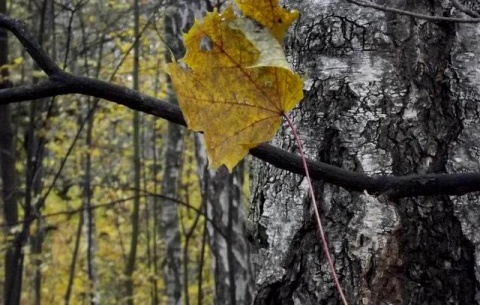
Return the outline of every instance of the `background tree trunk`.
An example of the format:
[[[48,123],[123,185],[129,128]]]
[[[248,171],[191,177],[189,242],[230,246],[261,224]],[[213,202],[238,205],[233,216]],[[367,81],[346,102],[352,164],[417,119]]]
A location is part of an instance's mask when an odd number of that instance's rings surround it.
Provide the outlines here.
[[[125,272],[126,281],[125,292],[126,304],[130,305],[134,305],[134,282],[133,275],[136,268],[137,250],[139,235],[140,224],[139,220],[140,200],[140,182],[141,174],[140,151],[140,112],[134,112],[133,117],[133,145],[134,149],[133,160],[134,194],[132,216],[131,214],[132,232],[130,243],[130,248],[125,268]],[[140,5],[139,0],[134,0],[134,52],[133,71],[132,75],[133,79],[133,90],[139,90],[139,71],[140,41]]]
[[[306,77],[304,101],[292,114],[298,126],[309,157],[347,169],[371,174],[394,174],[458,172],[478,170],[479,115],[478,58],[480,50],[478,25],[432,22],[364,8],[340,1],[311,1],[285,1],[301,10],[301,17],[287,42],[288,53],[296,69]],[[315,188],[336,268],[350,304],[478,304],[478,268],[477,259],[480,240],[476,223],[479,216],[477,196],[472,195],[457,197],[440,196],[403,199],[387,202],[363,193],[350,192],[327,183],[315,182]],[[304,178],[256,162],[252,175],[253,197],[251,219],[256,250],[255,259],[258,270],[256,304],[341,304],[321,249]],[[428,1],[387,1],[386,5],[429,15],[448,16],[452,10],[451,4]],[[275,145],[296,151],[291,131],[283,129],[274,141]]]
[[[100,304],[99,280],[96,261],[97,245],[97,228],[94,208],[92,204],[93,192],[92,182],[94,177],[92,175],[92,157],[91,152],[93,147],[92,136],[94,125],[94,112],[92,114],[87,123],[86,138],[86,144],[88,148],[84,162],[84,169],[85,173],[83,179],[83,209],[81,218],[82,228],[85,237],[86,249],[86,271],[90,286],[88,297],[91,305],[96,305]],[[85,115],[88,116],[90,111],[95,112],[95,110],[91,108],[97,106],[89,100]]]
[[[20,300],[21,278],[20,274],[22,269],[20,251],[20,246],[16,243],[18,235],[13,232],[14,226],[18,225],[18,217],[17,194],[16,190],[17,184],[17,177],[15,167],[15,142],[10,109],[9,105],[0,106],[0,164],[2,188],[2,197],[3,213],[5,222],[4,229],[10,241],[6,247],[5,256],[5,277],[3,290],[2,292],[4,305],[18,304]],[[0,68],[8,63],[8,40],[7,31],[0,29]],[[9,79],[9,72],[7,68],[2,68],[0,72],[0,88],[6,88],[12,85]],[[6,14],[6,0],[0,0],[0,13]]]
[[[173,305],[177,305],[181,304],[182,287],[181,260],[182,254],[178,217],[177,203],[171,200],[164,200],[162,203],[160,225],[161,223],[161,233],[165,242],[166,254],[164,268],[165,275],[166,295],[168,299],[168,304]],[[169,49],[166,53],[167,63],[172,61],[171,54],[177,59],[183,57],[184,51],[182,39],[182,33],[190,28],[193,23],[195,17],[201,17],[205,11],[205,5],[203,0],[183,0],[181,1],[167,1],[165,12],[165,42]],[[164,174],[162,182],[162,195],[171,198],[178,198],[178,187],[183,146],[184,128],[175,124],[169,122],[165,140]],[[170,103],[178,104],[171,85],[170,80],[168,80],[168,99]]]
[[[46,127],[51,117],[55,98],[39,100],[33,100],[28,106],[29,119],[25,134],[25,145],[27,158],[25,172],[25,189],[24,212],[21,236],[21,241],[22,247],[29,241],[32,254],[33,270],[29,270],[23,266],[22,267],[27,275],[24,278],[30,281],[33,287],[32,291],[35,305],[41,305],[42,289],[42,265],[44,262],[43,244],[45,240],[47,232],[46,223],[41,211],[44,207],[44,198],[41,194],[43,187],[43,178],[44,172],[43,161],[45,157],[47,140],[40,130]],[[38,27],[34,29],[38,38],[40,46],[48,46],[52,39],[52,35],[55,31],[54,26],[54,3],[50,0],[41,0],[38,6],[33,5],[28,7],[29,11],[38,19],[33,18],[38,23]],[[32,82],[35,84],[41,81],[41,69],[37,63],[33,64]],[[49,52],[55,57],[55,51],[53,47]],[[36,226],[32,229],[34,222]],[[33,277],[29,274],[33,272]]]
[[[213,221],[207,223],[208,239],[211,252],[215,283],[215,304],[222,305],[251,305],[254,284],[253,279],[253,266],[250,259],[250,246],[246,238],[245,224],[246,220],[245,208],[243,203],[244,163],[238,164],[232,174],[228,173],[225,167],[218,169],[209,169],[202,135],[195,134],[196,153],[203,203],[207,217]]]

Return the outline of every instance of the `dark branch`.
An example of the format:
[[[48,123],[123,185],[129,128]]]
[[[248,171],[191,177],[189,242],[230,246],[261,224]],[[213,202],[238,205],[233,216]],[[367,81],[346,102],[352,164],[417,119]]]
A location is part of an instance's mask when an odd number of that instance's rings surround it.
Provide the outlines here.
[[[400,176],[385,175],[372,177],[362,173],[345,170],[325,163],[308,160],[308,165],[312,179],[321,180],[339,186],[343,187],[349,190],[362,192],[366,190],[369,194],[376,195],[382,195],[388,198],[397,198],[434,195],[461,195],[472,192],[480,191],[480,173],[431,174]],[[299,156],[268,144],[263,144],[253,149],[249,152],[260,159],[277,167],[296,174],[305,175],[301,159]]]
[[[178,106],[166,102],[140,93],[137,91],[124,87],[107,82],[90,78],[74,76],[74,75],[63,73],[57,77],[70,85],[75,93],[96,97],[117,103],[132,109],[153,115],[181,125],[186,126],[186,123]]]
[[[457,1],[459,0],[451,0],[451,1],[455,8],[456,8],[460,11],[474,18],[480,18],[480,14],[464,6]]]
[[[345,0],[348,2],[355,4],[359,6],[373,8],[381,11],[394,13],[407,16],[413,17],[418,19],[422,19],[437,22],[447,22],[468,23],[480,23],[480,18],[459,18],[451,17],[433,16],[421,14],[389,7],[384,5],[378,5],[369,1]]]
[[[356,191],[362,191],[367,190],[367,192],[377,194],[381,192],[385,183],[362,173],[354,172],[350,171],[324,163],[308,160],[307,162],[311,177],[317,180],[321,180]],[[305,173],[300,156],[287,152],[284,150],[268,144],[263,144],[249,151],[251,154],[256,157],[279,168],[283,169],[296,174],[305,175]]]
[[[49,76],[47,79],[35,85],[4,89],[0,90],[0,105],[33,100],[54,96],[76,93],[99,98],[123,105],[131,109],[153,115],[184,126],[186,125],[183,115],[177,106],[124,87],[103,81],[84,77],[75,76],[60,70],[50,57],[39,46],[27,31],[25,25],[21,22],[4,15],[0,14],[0,28],[4,28],[14,33],[32,57]],[[366,191],[371,194],[385,196],[389,198],[409,197],[423,195],[457,195],[471,192],[480,191],[480,173],[411,175],[402,177],[392,176],[383,176],[371,177],[362,173],[345,170],[328,164],[308,160],[308,164],[312,178],[343,187],[349,190],[362,192]],[[305,174],[300,157],[294,154],[268,144],[263,144],[250,150],[250,154],[276,167],[301,175]]]
[[[68,85],[64,83],[55,81],[49,78],[34,85],[28,86],[11,87],[6,89],[0,90],[0,105],[4,105],[12,103],[17,103],[19,102],[45,98],[54,96],[58,95],[62,95],[72,93],[72,88]]]
[[[58,73],[62,71],[58,65],[53,61],[51,59],[48,55],[40,46],[28,30],[27,25],[23,21],[16,19],[10,17],[0,13],[0,27],[1,27],[13,33],[33,59],[44,72],[49,76]]]

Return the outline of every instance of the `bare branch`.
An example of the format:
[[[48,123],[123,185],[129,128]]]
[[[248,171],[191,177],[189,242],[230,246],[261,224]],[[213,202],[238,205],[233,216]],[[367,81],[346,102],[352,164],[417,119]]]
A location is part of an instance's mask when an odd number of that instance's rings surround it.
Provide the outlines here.
[[[434,195],[461,195],[472,192],[480,191],[480,173],[431,174],[399,176],[385,175],[372,177],[362,173],[350,171],[324,163],[308,160],[308,167],[312,178],[343,187],[349,190],[362,192],[366,190],[369,194],[378,195],[382,195],[388,198],[397,198]],[[260,159],[277,167],[296,174],[305,175],[301,159],[299,156],[268,144],[263,144],[249,151],[250,153]]]
[[[179,107],[153,97],[147,96],[131,89],[103,81],[90,78],[72,75],[61,70],[31,36],[22,22],[0,14],[0,28],[4,28],[14,33],[32,57],[47,74],[47,79],[35,85],[10,88],[0,90],[0,105],[33,100],[60,95],[76,93],[99,98],[120,104],[132,109],[156,116],[181,125],[186,126],[184,118]],[[308,164],[312,178],[343,187],[349,190],[362,192],[366,191],[371,194],[384,196],[388,198],[397,198],[424,195],[458,195],[473,192],[480,191],[480,173],[411,175],[402,177],[394,176],[383,176],[371,177],[363,173],[350,171],[324,163],[308,160]],[[250,154],[278,168],[297,174],[305,175],[301,159],[299,156],[268,144],[262,144],[250,150]]]
[[[19,102],[45,98],[60,95],[72,93],[71,88],[67,85],[61,82],[57,82],[51,79],[47,79],[38,83],[34,85],[28,86],[11,87],[1,90],[0,91],[0,105],[4,105],[12,103],[17,103]]]
[[[0,27],[1,27],[13,33],[33,59],[44,72],[49,76],[58,73],[62,71],[59,66],[53,62],[46,52],[40,46],[28,30],[27,25],[23,21],[16,19],[10,17],[0,13]]]
[[[474,18],[480,18],[480,14],[466,7],[458,2],[458,0],[451,0],[451,1],[455,8],[456,8],[460,11]]]
[[[346,0],[348,2],[364,7],[374,8],[375,9],[386,12],[390,12],[398,14],[426,20],[440,22],[446,22],[469,23],[480,23],[480,18],[470,18],[472,19],[449,17],[435,16],[425,15],[393,8],[388,7],[384,5],[378,5],[369,1],[368,1]]]

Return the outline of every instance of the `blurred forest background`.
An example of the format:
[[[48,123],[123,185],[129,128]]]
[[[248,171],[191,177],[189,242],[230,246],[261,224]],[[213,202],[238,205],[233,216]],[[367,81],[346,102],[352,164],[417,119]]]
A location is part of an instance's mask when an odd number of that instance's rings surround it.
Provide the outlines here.
[[[221,297],[232,297],[231,289],[237,289],[245,295],[251,294],[251,271],[247,260],[248,247],[241,233],[248,190],[247,172],[240,165],[234,175],[208,170],[202,139],[184,129],[152,116],[143,115],[116,104],[78,95],[69,95],[33,102],[0,107],[0,144],[2,164],[4,214],[2,218],[0,274],[1,288],[4,304],[212,304],[216,288],[217,304],[224,304]],[[66,71],[115,83],[138,90],[148,95],[175,103],[166,72],[166,65],[173,53],[177,58],[183,55],[181,37],[196,18],[222,4],[214,1],[110,0],[28,0],[12,1],[0,0],[0,12],[25,21],[43,48]],[[3,77],[2,86],[33,84],[45,77],[16,39],[2,31],[0,35],[0,65]],[[228,288],[220,283],[228,279],[238,283]],[[237,296],[239,304],[246,298]]]

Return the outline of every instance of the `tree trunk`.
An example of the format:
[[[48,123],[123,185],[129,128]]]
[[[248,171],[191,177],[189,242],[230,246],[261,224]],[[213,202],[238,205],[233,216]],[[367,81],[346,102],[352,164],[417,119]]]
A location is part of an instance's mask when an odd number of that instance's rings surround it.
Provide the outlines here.
[[[6,247],[5,256],[4,286],[2,292],[4,304],[8,305],[13,304],[19,304],[20,298],[22,263],[21,265],[20,245],[16,244],[17,237],[13,230],[14,226],[18,225],[17,186],[17,177],[15,167],[15,155],[14,134],[12,126],[11,111],[9,105],[0,106],[0,164],[2,187],[2,195],[3,213],[5,224],[4,229],[10,241]],[[0,29],[0,68],[8,63],[8,38],[7,33],[4,29]],[[7,68],[3,68],[0,72],[0,89],[10,87],[11,83],[9,79],[9,72]],[[6,14],[6,0],[0,0],[0,13]]]
[[[41,305],[42,293],[42,275],[43,253],[43,245],[46,235],[46,223],[41,214],[41,210],[44,206],[44,197],[40,196],[43,186],[43,159],[45,154],[46,142],[44,135],[38,132],[40,128],[45,127],[50,118],[49,105],[53,100],[44,99],[40,101],[32,101],[29,106],[29,120],[26,135],[26,139],[27,157],[25,177],[25,198],[23,223],[21,244],[26,243],[29,238],[32,253],[34,273],[32,281],[33,288],[34,304]],[[53,30],[51,27],[53,25],[52,21],[53,1],[43,0],[40,6],[41,7],[38,21],[39,25],[37,34],[39,43],[42,47],[46,39]],[[37,76],[33,74],[33,84],[37,83],[42,80]],[[35,62],[34,71],[41,72],[40,68]],[[34,221],[36,222],[36,229],[31,231],[31,227]]]
[[[196,133],[195,138],[198,169],[203,201],[207,218],[212,221],[207,223],[208,240],[211,251],[212,261],[215,283],[215,304],[222,305],[250,305],[252,301],[253,285],[253,272],[250,257],[250,249],[245,230],[246,215],[243,200],[242,191],[244,171],[243,163],[237,166],[231,175],[224,167],[217,169],[208,169],[207,157],[205,153],[205,146],[202,135]]]
[[[432,22],[364,8],[340,1],[285,1],[301,10],[301,17],[287,42],[288,53],[296,69],[306,77],[304,102],[291,114],[298,126],[309,157],[343,168],[373,175],[386,174],[434,173],[472,171],[480,169],[475,143],[479,141],[479,103],[478,76],[480,49],[478,25]],[[475,195],[459,197],[438,196],[401,199],[388,202],[365,193],[350,192],[318,180],[314,186],[337,272],[350,304],[478,304],[478,266],[476,260],[480,239],[475,231],[480,213]],[[255,162],[252,186],[253,197],[251,218],[254,231],[257,291],[254,304],[340,304],[320,243],[304,178]],[[450,4],[443,6],[436,1],[387,1],[385,5],[428,15],[448,16],[453,10]],[[291,130],[283,129],[274,140],[275,145],[295,151]]]
[[[178,305],[182,303],[181,299],[182,289],[181,259],[182,255],[181,250],[181,244],[177,211],[177,203],[171,200],[165,200],[162,204],[160,220],[161,233],[165,242],[166,253],[164,269],[165,276],[166,294],[169,305]],[[194,17],[201,17],[204,11],[204,2],[199,0],[184,0],[180,1],[167,1],[165,12],[165,42],[170,49],[166,52],[167,62],[172,60],[170,50],[173,54],[177,59],[183,56],[184,50],[182,42],[182,33],[188,30],[194,21]],[[177,125],[169,122],[165,142],[165,161],[164,174],[162,184],[162,195],[172,198],[177,198],[177,191],[179,179],[181,158],[183,147],[183,127]],[[168,86],[169,102],[176,104],[178,103],[169,80]]]
[[[97,244],[97,235],[95,211],[92,205],[93,190],[92,181],[92,157],[91,153],[93,144],[92,140],[94,124],[94,113],[92,113],[87,124],[86,145],[88,149],[84,162],[84,169],[85,173],[83,179],[83,209],[81,219],[86,246],[86,271],[90,287],[88,298],[91,305],[96,305],[100,304],[99,279],[96,262]],[[87,117],[91,111],[96,111],[91,107],[97,107],[89,100],[86,112]]]
[[[140,112],[134,112],[133,117],[133,140],[134,154],[133,158],[134,182],[134,203],[131,217],[132,229],[130,245],[130,249],[127,262],[125,268],[125,272],[126,281],[125,292],[126,304],[130,305],[134,305],[134,282],[133,275],[136,268],[137,249],[139,236],[139,221],[140,199],[140,177],[141,173],[140,154]],[[139,78],[140,34],[140,5],[139,0],[134,0],[134,52],[133,75],[133,90],[139,90]]]

